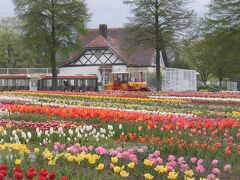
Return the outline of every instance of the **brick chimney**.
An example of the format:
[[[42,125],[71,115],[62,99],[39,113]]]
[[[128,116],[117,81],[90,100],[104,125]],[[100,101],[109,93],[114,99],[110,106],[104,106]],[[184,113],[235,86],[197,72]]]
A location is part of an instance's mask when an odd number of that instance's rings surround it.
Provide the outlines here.
[[[107,24],[100,24],[99,27],[99,34],[103,36],[104,38],[108,38],[108,29]]]

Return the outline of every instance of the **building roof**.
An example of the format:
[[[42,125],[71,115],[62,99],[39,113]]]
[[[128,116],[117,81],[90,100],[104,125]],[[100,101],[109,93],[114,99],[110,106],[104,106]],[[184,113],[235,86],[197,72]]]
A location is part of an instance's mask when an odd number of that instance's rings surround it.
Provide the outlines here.
[[[111,50],[125,62],[128,66],[147,67],[153,66],[154,62],[154,50],[155,49],[142,47],[140,46],[136,48],[130,53],[126,51],[123,47],[126,47],[123,40],[124,40],[126,36],[126,32],[124,28],[111,28],[107,29],[107,36],[106,38],[103,36],[99,34],[99,29],[89,29],[87,33],[84,35],[80,35],[80,39],[81,39],[84,45],[84,49],[83,50],[94,48],[108,48]],[[73,53],[70,59],[61,65],[61,67],[65,66],[71,62],[73,62],[80,57],[83,52],[81,51],[82,52]]]
[[[95,75],[78,75],[74,76],[57,76],[58,79],[95,79],[98,77]],[[39,77],[47,79],[52,79],[52,76],[46,75],[42,75]]]
[[[0,79],[25,79],[30,78],[26,75],[16,74],[12,75],[14,74],[9,75],[11,74],[6,75],[4,74],[0,74]]]

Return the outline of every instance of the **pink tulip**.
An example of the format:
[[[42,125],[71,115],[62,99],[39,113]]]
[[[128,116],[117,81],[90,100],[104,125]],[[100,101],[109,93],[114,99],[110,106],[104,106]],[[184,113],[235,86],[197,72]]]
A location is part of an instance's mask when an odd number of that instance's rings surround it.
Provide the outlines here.
[[[198,165],[196,168],[196,171],[200,173],[204,173],[205,170],[203,166],[202,165]]]
[[[217,168],[213,168],[212,171],[213,174],[218,175],[221,173],[219,169]]]
[[[168,161],[174,161],[176,159],[175,156],[171,155],[168,156]]]
[[[199,159],[197,162],[197,165],[201,165],[203,163],[203,159]]]
[[[144,153],[144,149],[142,148],[138,148],[137,151],[139,153]]]
[[[192,163],[194,163],[198,160],[197,159],[196,157],[192,157],[191,160]]]
[[[160,151],[156,151],[152,154],[155,154],[153,155],[157,157],[158,156],[160,156]]]
[[[207,177],[207,180],[215,180],[216,178],[217,177],[213,174],[209,174]]]
[[[231,171],[232,168],[230,164],[226,164],[224,167],[224,171]]]
[[[214,165],[218,164],[218,160],[214,159],[215,160],[212,160],[211,164]]]
[[[180,157],[179,159],[178,157],[178,164],[181,165],[184,161],[184,157]]]

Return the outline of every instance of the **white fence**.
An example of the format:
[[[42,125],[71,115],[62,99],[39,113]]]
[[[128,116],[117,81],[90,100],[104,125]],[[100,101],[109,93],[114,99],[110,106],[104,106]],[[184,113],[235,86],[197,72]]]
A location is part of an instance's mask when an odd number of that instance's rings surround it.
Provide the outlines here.
[[[0,74],[49,74],[51,73],[51,69],[49,68],[0,68]]]
[[[197,72],[194,70],[181,69],[171,68],[165,68],[162,72],[162,91],[197,91]]]
[[[236,82],[227,81],[223,81],[222,84],[222,90],[231,91],[238,91],[238,83]],[[219,88],[220,83],[218,82],[213,81],[209,81],[208,80],[207,85]]]

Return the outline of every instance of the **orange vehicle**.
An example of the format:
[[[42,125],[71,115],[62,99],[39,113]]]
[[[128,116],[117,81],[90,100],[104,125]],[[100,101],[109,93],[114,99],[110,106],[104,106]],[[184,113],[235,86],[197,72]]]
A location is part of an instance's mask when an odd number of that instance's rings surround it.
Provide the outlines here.
[[[112,73],[110,76],[110,80],[107,85],[105,85],[104,89],[107,90],[115,90],[132,91],[147,91],[149,90],[148,85],[146,82],[130,82],[129,79],[129,74],[127,73]]]

